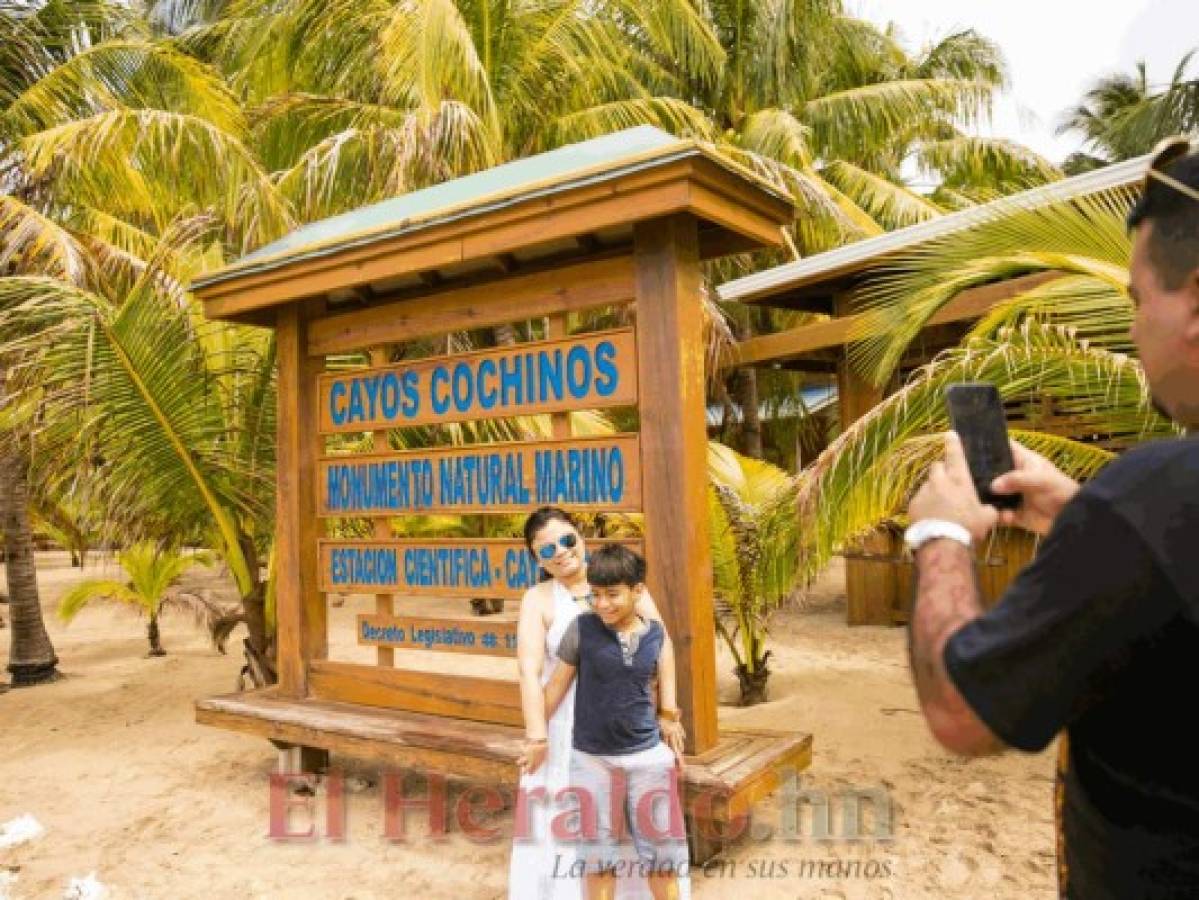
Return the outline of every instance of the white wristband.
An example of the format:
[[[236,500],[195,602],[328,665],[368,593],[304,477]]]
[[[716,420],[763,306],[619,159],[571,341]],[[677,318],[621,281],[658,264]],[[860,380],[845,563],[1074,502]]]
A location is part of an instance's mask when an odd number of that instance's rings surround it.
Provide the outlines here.
[[[904,538],[905,545],[914,553],[924,544],[931,540],[938,538],[946,538],[959,542],[969,549],[972,545],[972,539],[967,529],[957,523],[940,519],[924,519],[914,523],[905,531]]]

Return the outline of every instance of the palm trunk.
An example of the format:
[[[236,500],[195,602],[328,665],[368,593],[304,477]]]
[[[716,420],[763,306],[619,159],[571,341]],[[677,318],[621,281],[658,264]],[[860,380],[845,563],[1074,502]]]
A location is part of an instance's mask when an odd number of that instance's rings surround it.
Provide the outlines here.
[[[162,646],[160,640],[160,634],[157,613],[151,612],[147,632],[148,639],[150,646],[149,656],[153,657],[166,656],[166,651]]]
[[[13,686],[33,685],[58,678],[57,666],[58,660],[44,624],[37,583],[34,552],[28,516],[28,464],[24,454],[19,449],[11,448],[0,454],[0,514],[3,522],[6,568],[11,626],[9,670]]]
[[[274,659],[275,647],[268,626],[266,615],[266,585],[259,576],[260,569],[257,552],[253,539],[248,535],[242,535],[241,548],[249,570],[255,576],[255,583],[248,595],[242,595],[241,600],[248,637],[244,643],[247,661],[243,671],[258,688],[273,684],[277,679],[277,666]]]
[[[762,425],[759,412],[759,400],[756,371],[753,367],[747,366],[736,370],[735,381],[736,399],[741,408],[742,419],[741,430],[741,451],[744,455],[757,459],[762,459],[764,454],[762,440]],[[738,341],[744,341],[753,337],[755,332],[751,323],[748,322],[736,328]]]

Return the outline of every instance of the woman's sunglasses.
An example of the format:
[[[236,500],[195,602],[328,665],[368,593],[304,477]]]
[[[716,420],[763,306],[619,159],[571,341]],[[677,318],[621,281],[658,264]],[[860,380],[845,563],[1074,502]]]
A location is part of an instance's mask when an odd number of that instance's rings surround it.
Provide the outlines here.
[[[1181,135],[1162,140],[1154,150],[1148,166],[1142,186],[1143,190],[1148,191],[1151,180],[1156,180],[1176,190],[1193,199],[1199,201],[1199,191],[1187,185],[1163,171],[1169,165],[1189,153],[1191,149],[1191,140]]]
[[[548,561],[552,559],[556,554],[559,547],[569,550],[574,548],[578,542],[578,536],[572,533],[566,533],[561,536],[556,543],[553,542],[540,546],[537,552],[541,560]]]

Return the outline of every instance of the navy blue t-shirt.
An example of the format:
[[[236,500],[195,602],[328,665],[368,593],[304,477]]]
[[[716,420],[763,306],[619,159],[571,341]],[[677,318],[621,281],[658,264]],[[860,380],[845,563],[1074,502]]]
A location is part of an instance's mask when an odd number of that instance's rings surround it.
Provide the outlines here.
[[[648,619],[645,629],[630,635],[628,646],[622,646],[620,636],[606,625],[596,613],[582,613],[568,625],[559,644],[558,655],[564,662],[577,667],[573,739],[574,749],[598,755],[623,755],[654,748],[661,741],[653,693],[653,683],[663,643],[664,629],[660,622]]]
[[[1020,573],[995,607],[954,634],[946,644],[945,661],[950,677],[977,715],[1010,747],[1040,751],[1064,728],[1069,734],[1069,756],[1062,816],[1069,898],[1199,897],[1199,764],[1190,745],[1189,717],[1199,685],[1199,437],[1156,442],[1131,450],[1105,468],[1063,509],[1033,562]]]

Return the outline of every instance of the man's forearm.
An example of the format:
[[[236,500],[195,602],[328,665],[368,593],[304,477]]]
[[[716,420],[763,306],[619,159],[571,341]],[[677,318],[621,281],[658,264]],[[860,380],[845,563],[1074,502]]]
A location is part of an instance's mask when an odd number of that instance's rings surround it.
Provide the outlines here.
[[[964,625],[981,615],[982,609],[969,549],[955,541],[937,538],[919,549],[916,559],[917,584],[909,626],[909,649],[911,669],[922,709],[935,736],[949,749],[969,755],[997,752],[1003,747],[977,719],[951,681],[944,665],[944,648],[950,637]]]

